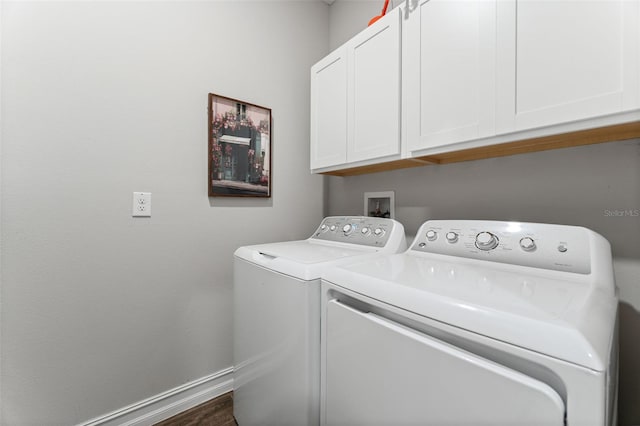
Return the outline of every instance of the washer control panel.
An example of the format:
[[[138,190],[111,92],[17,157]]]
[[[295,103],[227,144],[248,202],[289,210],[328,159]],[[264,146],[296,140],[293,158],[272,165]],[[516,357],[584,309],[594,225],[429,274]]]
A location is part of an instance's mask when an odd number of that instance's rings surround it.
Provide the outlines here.
[[[395,230],[395,221],[389,219],[358,216],[341,216],[337,217],[329,217],[325,218],[311,238],[315,239],[363,245],[377,247],[384,247],[388,242],[390,237],[393,232],[400,232]]]
[[[425,222],[420,228],[412,246],[411,250],[477,259],[555,270],[587,274],[591,271],[589,230],[580,227],[559,225],[513,222],[479,221],[434,220]]]

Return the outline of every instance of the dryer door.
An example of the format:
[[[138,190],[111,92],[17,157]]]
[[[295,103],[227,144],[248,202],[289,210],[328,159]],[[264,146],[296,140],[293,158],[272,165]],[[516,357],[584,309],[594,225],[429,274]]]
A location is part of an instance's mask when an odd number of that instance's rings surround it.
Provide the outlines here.
[[[325,419],[327,424],[372,425],[396,425],[409,424],[432,425],[454,424],[481,425],[564,425],[565,407],[560,396],[549,386],[537,380],[371,313],[364,313],[333,300],[327,305],[325,378]]]

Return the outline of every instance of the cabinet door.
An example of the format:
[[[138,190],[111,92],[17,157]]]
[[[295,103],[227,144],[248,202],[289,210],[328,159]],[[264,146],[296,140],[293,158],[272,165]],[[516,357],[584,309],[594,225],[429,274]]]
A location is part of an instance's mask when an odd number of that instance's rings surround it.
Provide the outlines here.
[[[392,11],[374,25],[359,34],[348,43],[349,86],[348,137],[347,158],[349,162],[367,160],[400,153],[400,11],[397,9]]]
[[[494,135],[495,114],[496,2],[480,0],[457,1],[437,0],[422,0],[410,14],[404,28],[403,74],[404,78],[403,93],[406,100],[407,136],[406,140],[409,152]]]
[[[333,166],[346,163],[347,131],[347,65],[346,50],[342,48],[335,51],[316,64],[311,69],[311,80],[310,163],[311,169]]]
[[[638,108],[639,104],[638,76],[640,72],[638,65],[639,42],[638,38],[639,0],[544,1],[536,0],[511,0],[498,2],[498,39],[499,47],[498,70],[498,132],[503,133],[591,118]]]

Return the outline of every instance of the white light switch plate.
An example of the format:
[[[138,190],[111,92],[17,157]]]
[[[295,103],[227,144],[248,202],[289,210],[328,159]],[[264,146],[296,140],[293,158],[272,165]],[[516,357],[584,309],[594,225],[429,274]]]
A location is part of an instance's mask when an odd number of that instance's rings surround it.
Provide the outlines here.
[[[133,192],[132,217],[151,217],[151,193],[147,192]]]

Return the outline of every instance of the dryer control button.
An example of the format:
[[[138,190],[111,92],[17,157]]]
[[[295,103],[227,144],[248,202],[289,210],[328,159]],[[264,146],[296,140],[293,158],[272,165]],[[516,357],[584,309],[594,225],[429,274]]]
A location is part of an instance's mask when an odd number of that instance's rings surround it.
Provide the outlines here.
[[[532,238],[528,237],[525,237],[521,239],[519,243],[521,248],[525,251],[530,252],[535,250],[536,246],[535,242]]]
[[[452,243],[456,243],[458,240],[458,234],[454,232],[448,232],[445,237],[448,242],[454,244]]]
[[[484,251],[488,251],[493,249],[497,247],[499,243],[498,237],[489,232],[480,232],[476,237],[476,241],[475,243],[477,248]]]

